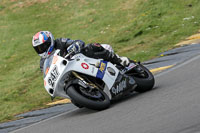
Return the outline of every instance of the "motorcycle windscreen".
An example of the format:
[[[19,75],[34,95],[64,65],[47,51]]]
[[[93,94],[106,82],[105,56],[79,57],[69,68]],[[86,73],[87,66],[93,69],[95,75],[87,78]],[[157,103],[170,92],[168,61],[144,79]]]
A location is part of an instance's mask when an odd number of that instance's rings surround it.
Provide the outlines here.
[[[51,56],[47,57],[44,62],[43,70],[43,74],[44,78],[45,78],[48,72],[53,60],[53,56],[54,57],[52,53]]]

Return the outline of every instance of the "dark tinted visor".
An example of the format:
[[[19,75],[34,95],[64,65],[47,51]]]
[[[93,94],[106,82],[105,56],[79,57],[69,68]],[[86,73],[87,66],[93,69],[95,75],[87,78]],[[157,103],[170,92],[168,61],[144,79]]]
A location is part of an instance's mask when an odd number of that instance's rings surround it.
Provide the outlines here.
[[[47,51],[51,44],[51,38],[49,37],[47,41],[46,40],[43,44],[37,45],[39,46],[34,47],[35,51],[39,54],[41,54]]]

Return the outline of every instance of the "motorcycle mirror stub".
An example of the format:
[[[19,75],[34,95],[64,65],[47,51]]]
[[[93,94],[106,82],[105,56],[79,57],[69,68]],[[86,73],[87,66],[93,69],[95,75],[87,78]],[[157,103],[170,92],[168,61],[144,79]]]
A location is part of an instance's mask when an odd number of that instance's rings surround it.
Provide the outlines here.
[[[67,65],[67,61],[65,60],[62,61],[63,65],[67,66],[65,65]]]
[[[49,90],[50,95],[51,94],[55,93],[54,92],[54,91],[51,87]]]

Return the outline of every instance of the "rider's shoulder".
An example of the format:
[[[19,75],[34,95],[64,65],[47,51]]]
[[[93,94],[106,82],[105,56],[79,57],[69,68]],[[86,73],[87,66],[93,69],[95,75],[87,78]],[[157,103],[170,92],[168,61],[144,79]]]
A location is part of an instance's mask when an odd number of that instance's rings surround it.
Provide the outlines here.
[[[59,38],[55,39],[55,42],[58,43],[65,43],[70,40],[72,39],[69,38]]]

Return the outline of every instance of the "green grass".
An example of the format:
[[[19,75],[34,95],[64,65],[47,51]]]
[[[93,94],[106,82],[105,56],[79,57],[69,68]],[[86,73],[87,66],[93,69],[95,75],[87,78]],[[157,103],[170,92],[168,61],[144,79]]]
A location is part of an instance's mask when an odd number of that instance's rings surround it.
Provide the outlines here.
[[[83,40],[87,43],[95,42],[111,44],[116,52],[124,56],[128,56],[129,58],[144,61],[155,57],[161,52],[165,51],[174,47],[174,44],[195,33],[200,29],[200,18],[199,14],[200,10],[200,0],[113,0],[103,0],[99,1],[95,0],[37,0],[14,0],[10,1],[2,0],[0,2],[0,105],[0,122],[2,122],[15,119],[14,115],[17,114],[42,107],[45,107],[46,102],[50,102],[50,98],[43,86],[42,74],[40,73],[39,66],[39,57],[34,51],[31,45],[32,36],[37,32],[41,30],[48,30],[52,32],[56,38],[61,37],[67,37],[73,39],[79,39]]]

